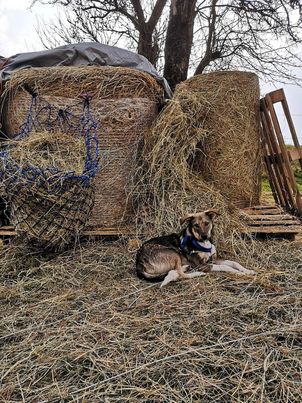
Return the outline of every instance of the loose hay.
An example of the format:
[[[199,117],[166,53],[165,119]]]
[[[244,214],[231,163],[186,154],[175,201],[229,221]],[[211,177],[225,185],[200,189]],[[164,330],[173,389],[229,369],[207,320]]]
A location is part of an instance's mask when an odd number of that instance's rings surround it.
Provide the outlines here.
[[[0,313],[1,317],[0,348],[0,401],[73,401],[190,402],[196,401],[209,402],[300,402],[302,377],[301,334],[301,275],[302,245],[283,242],[255,243],[250,253],[256,269],[263,268],[256,278],[246,278],[227,275],[208,275],[200,280],[176,283],[164,289],[141,282],[133,275],[134,255],[129,253],[123,243],[86,245],[57,256],[43,256],[21,245],[13,245],[0,256]]]
[[[85,164],[86,150],[84,136],[77,137],[58,132],[51,132],[46,131],[42,132],[32,132],[30,135],[19,140],[12,140],[2,143],[9,148],[10,156],[22,169],[26,169],[30,167],[35,167],[39,169],[54,167],[64,172],[73,172],[77,175],[82,174]]]

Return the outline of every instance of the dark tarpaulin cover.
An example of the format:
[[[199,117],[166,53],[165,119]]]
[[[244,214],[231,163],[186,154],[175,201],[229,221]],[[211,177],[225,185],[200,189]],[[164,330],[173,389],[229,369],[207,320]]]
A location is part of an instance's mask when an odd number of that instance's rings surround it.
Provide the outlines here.
[[[6,59],[0,56],[0,80],[7,80],[14,70],[35,67],[73,66],[85,66],[92,65],[105,66],[128,67],[134,68],[148,73],[154,77],[162,86],[165,89],[166,97],[170,98],[172,93],[168,83],[164,77],[160,76],[151,63],[145,57],[130,51],[120,48],[94,42],[81,43],[65,45],[54,49],[34,52],[22,53],[17,54]],[[1,70],[1,65],[5,60],[5,63]]]

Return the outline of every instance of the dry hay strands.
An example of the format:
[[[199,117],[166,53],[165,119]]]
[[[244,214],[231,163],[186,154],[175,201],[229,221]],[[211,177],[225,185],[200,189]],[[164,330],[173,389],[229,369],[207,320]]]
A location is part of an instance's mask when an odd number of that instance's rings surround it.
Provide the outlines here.
[[[180,401],[225,402],[300,402],[302,369],[300,353],[301,337],[301,268],[297,267],[302,258],[302,245],[282,242],[260,244],[254,256],[257,266],[264,269],[256,278],[238,277],[223,274],[209,275],[197,281],[183,281],[159,290],[158,284],[146,285],[133,276],[134,258],[122,243],[102,243],[86,245],[49,258],[31,253],[24,245],[10,247],[0,254],[0,310],[1,320],[0,343],[1,347],[0,374],[2,381],[0,391],[0,401],[45,401],[60,401],[64,400],[156,402]]]
[[[75,175],[81,175],[84,169],[86,152],[85,139],[80,133],[78,137],[59,132],[50,132],[45,130],[37,132],[33,131],[28,135],[18,140],[10,140],[2,143],[8,148],[10,156],[21,169],[26,169],[30,167],[35,167],[42,170],[52,167],[63,172],[74,172]]]
[[[113,67],[97,67],[93,66],[83,67],[65,67],[38,68],[26,69],[12,73],[10,80],[6,84],[4,94],[4,98],[9,92],[9,97],[14,97],[17,91],[22,89],[26,85],[39,95],[45,95],[60,96],[70,98],[74,98],[88,92],[96,99],[107,98],[112,99],[127,98],[130,96],[134,98],[146,98],[161,103],[164,96],[164,90],[150,74],[131,68]]]
[[[257,130],[259,93],[258,80],[254,74],[238,72],[208,74],[194,77],[182,83],[178,86],[172,99],[161,113],[150,134],[145,140],[145,148],[142,162],[132,188],[139,213],[137,225],[149,234],[173,232],[178,226],[180,217],[185,214],[213,208],[219,211],[221,215],[215,222],[215,241],[221,253],[230,256],[243,249],[248,253],[250,247],[239,238],[244,226],[239,220],[237,207],[257,201],[259,197],[258,175],[260,166],[259,143],[259,134]]]

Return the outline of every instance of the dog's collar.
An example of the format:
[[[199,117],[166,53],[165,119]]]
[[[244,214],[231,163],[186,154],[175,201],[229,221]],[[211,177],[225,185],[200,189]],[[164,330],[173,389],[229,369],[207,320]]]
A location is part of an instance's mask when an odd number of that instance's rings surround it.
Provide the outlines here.
[[[212,249],[213,244],[208,248],[201,245],[200,244],[194,237],[187,235],[185,235],[181,240],[180,248],[181,250],[186,252],[188,251],[192,253],[197,252],[210,253],[211,255]]]

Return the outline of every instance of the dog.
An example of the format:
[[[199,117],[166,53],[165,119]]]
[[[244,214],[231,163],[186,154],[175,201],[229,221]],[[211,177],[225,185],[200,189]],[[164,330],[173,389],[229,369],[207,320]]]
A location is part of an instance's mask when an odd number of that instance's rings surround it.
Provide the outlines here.
[[[238,263],[228,260],[217,259],[216,249],[212,242],[213,221],[215,216],[220,214],[215,210],[208,210],[200,213],[189,214],[180,219],[180,224],[185,227],[179,234],[175,233],[168,235],[153,238],[143,243],[136,255],[136,272],[138,277],[152,282],[156,282],[163,281],[160,287],[162,287],[173,281],[189,279],[196,277],[203,276],[208,272],[224,272],[233,273],[241,275],[250,275],[256,273],[252,270],[248,270]]]

